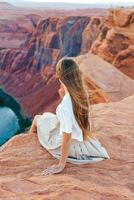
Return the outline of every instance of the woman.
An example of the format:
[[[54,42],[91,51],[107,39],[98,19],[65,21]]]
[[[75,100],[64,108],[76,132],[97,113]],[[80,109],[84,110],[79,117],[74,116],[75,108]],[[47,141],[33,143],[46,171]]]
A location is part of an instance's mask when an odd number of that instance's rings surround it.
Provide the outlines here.
[[[110,159],[110,158],[105,148],[101,146],[101,144],[98,140],[93,134],[91,128],[91,119],[89,115],[90,113],[90,107],[88,94],[85,87],[82,74],[76,62],[70,57],[64,57],[57,63],[56,68],[56,76],[61,84],[61,88],[59,93],[62,99],[56,110],[56,115],[52,113],[46,112],[44,114],[35,116],[29,133],[37,132],[38,137],[41,144],[51,154],[56,158],[59,159],[59,163],[51,166],[47,168],[43,171],[42,175],[47,175],[51,174],[60,173],[65,167],[67,161],[74,164],[84,164],[96,162],[105,159]]]

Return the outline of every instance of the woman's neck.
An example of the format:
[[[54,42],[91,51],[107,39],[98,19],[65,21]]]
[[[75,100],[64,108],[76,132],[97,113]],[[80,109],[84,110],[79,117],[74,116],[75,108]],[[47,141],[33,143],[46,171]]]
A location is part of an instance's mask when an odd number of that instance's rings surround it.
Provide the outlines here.
[[[68,94],[69,93],[67,89],[65,87],[65,94]]]
[[[63,88],[64,88],[65,94],[69,93],[66,87],[60,79],[60,81]]]

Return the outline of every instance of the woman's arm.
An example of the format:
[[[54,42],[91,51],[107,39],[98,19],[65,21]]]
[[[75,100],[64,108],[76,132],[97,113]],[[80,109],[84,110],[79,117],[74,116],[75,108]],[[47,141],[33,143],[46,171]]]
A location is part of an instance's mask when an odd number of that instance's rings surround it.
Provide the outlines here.
[[[64,167],[65,167],[66,161],[66,159],[68,156],[69,149],[71,141],[72,137],[71,139],[71,134],[69,133],[70,134],[63,132],[63,135],[61,149],[61,157],[59,162],[59,166]]]
[[[70,134],[63,132],[63,141],[61,147],[61,157],[59,161],[59,164],[53,165],[45,169],[42,173],[42,175],[51,175],[53,174],[62,172],[65,167],[66,161],[67,156],[68,158],[68,153],[71,140],[71,134]]]

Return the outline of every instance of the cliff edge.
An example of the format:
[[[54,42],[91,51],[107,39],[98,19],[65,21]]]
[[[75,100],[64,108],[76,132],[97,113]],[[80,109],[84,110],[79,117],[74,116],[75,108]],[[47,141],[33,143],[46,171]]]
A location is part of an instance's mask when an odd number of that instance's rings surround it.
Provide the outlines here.
[[[92,105],[92,115],[94,122],[96,136],[107,150],[111,159],[92,164],[88,164],[79,166],[68,163],[63,173],[46,177],[40,175],[44,168],[53,164],[57,163],[57,160],[50,155],[39,143],[37,135],[29,135],[28,133],[17,135],[12,138],[4,145],[0,148],[0,200],[16,200],[20,199],[27,200],[47,200],[62,199],[66,200],[70,199],[87,200],[91,199],[96,200],[117,200],[132,200],[134,196],[133,189],[133,165],[134,161],[133,156],[134,142],[133,144],[134,136],[133,132],[134,118],[134,96],[130,96],[118,102],[101,103]]]

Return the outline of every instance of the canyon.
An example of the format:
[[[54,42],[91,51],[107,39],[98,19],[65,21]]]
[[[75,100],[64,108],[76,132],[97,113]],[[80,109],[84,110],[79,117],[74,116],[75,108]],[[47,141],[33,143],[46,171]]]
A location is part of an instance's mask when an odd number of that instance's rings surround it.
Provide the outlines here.
[[[1,14],[0,19],[0,85],[6,90],[7,94],[13,96],[20,104],[29,118],[33,119],[34,115],[41,114],[46,111],[54,112],[60,100],[58,93],[59,83],[55,77],[55,67],[57,62],[61,57],[70,56],[74,58],[83,73],[85,82],[91,95],[90,99],[91,107],[91,112],[94,124],[94,133],[101,143],[107,150],[111,159],[92,164],[87,164],[79,166],[67,163],[66,167],[61,174],[53,175],[46,177],[41,176],[41,173],[46,167],[57,163],[57,160],[50,155],[40,144],[36,133],[31,135],[26,129],[19,134],[14,136],[0,147],[0,199],[5,200],[31,199],[32,200],[60,200],[61,196],[66,200],[84,199],[103,200],[131,200],[134,198],[133,183],[133,152],[134,146],[133,142],[134,138],[133,132],[134,126],[134,50],[134,8],[122,8],[106,10],[96,9],[80,9],[72,11],[56,10],[44,10],[21,9],[10,5],[4,4],[4,9],[0,9]]]
[[[121,71],[131,78],[132,79],[134,79],[134,64],[133,66],[134,60],[134,9],[122,9],[118,10],[110,10],[105,20],[105,26],[104,26],[102,31],[99,35],[92,47],[90,51],[95,54],[98,55],[107,61],[111,63]]]
[[[5,40],[5,45],[0,51],[0,72],[3,76],[0,76],[0,84],[4,87],[6,91],[17,99],[31,118],[36,114],[40,114],[46,111],[55,112],[55,109],[59,102],[59,97],[57,92],[60,84],[55,79],[55,67],[58,60],[62,57],[67,55],[68,56],[76,57],[80,55],[86,55],[86,53],[92,53],[98,55],[99,57],[95,63],[87,56],[86,63],[90,63],[90,65],[94,65],[94,73],[98,74],[97,67],[102,62],[103,62],[104,69],[101,68],[103,76],[107,67],[107,61],[113,64],[113,70],[117,67],[119,71],[123,70],[118,81],[117,72],[113,78],[112,76],[111,87],[112,89],[118,85],[120,92],[124,89],[124,95],[114,92],[114,95],[118,97],[112,98],[110,96],[110,90],[105,90],[101,83],[98,85],[97,80],[92,80],[92,73],[88,79],[89,89],[96,91],[97,88],[97,92],[91,101],[92,104],[96,103],[119,100],[118,96],[126,97],[133,93],[133,49],[131,43],[133,44],[133,20],[132,22],[133,14],[133,9],[123,9],[115,11],[109,10],[105,18],[104,10],[101,14],[101,9],[93,12],[95,13],[99,13],[98,16],[90,16],[92,13],[88,14],[81,10],[76,14],[74,13],[75,17],[70,15],[70,11],[66,11],[64,15],[63,15],[62,11],[55,13],[55,16],[51,16],[51,11],[48,18],[46,17],[48,10],[45,14],[40,13],[36,11],[36,15],[32,13],[29,14],[29,19],[23,12],[23,17],[27,23],[22,24],[24,27],[12,29],[12,22],[8,28],[11,39],[13,34],[16,40],[16,34],[23,29],[25,33],[23,37],[21,36],[20,42],[16,44],[14,40],[8,43]],[[127,33],[130,37],[127,41],[128,44],[121,47],[116,50],[122,49],[126,52],[131,51],[128,57],[123,58],[119,63],[125,62],[125,68],[117,66],[117,59],[113,59],[113,56],[110,57],[110,44],[112,44],[114,49],[117,49],[112,41],[109,45],[109,41],[107,38],[107,32],[114,32],[115,23],[117,31],[124,30],[124,38],[127,28]],[[123,18],[126,23],[118,24],[112,19],[116,20],[117,16]],[[121,44],[120,46],[124,44],[117,34],[117,39],[115,34],[114,41],[119,40]],[[85,67],[84,63],[84,56],[81,62],[83,62],[82,66],[83,72]],[[103,48],[103,42],[107,46],[106,53]],[[16,19],[19,19],[19,26],[21,26],[20,16]],[[7,30],[1,28],[1,32]],[[10,14],[12,17],[12,8]],[[124,88],[124,84],[126,84],[125,89]],[[103,84],[107,85],[107,82]],[[20,11],[19,15],[22,14]],[[101,61],[102,57],[103,61]]]
[[[0,76],[0,83],[8,93],[15,97],[20,103],[31,118],[37,113],[41,113],[47,110],[48,111],[54,112],[57,105],[59,101],[59,97],[57,93],[58,88],[59,84],[55,79],[55,67],[56,63],[60,57],[67,55],[72,56],[78,56],[83,50],[83,53],[87,52],[90,47],[102,28],[104,12],[105,11],[97,10],[96,13],[100,13],[99,17],[93,16],[95,17],[90,16],[92,12],[86,16],[87,11],[86,9],[86,13],[81,10],[76,14],[74,13],[75,16],[71,16],[70,11],[66,11],[63,16],[62,11],[58,12],[59,11],[55,12],[55,16],[51,16],[51,12],[49,13],[49,17],[45,17],[48,11],[44,14],[40,13],[40,17],[33,15],[30,11],[29,18],[21,12],[15,17],[16,25],[18,20],[19,27],[12,28],[12,24],[9,20],[10,27],[8,27],[8,35],[9,33],[11,39],[11,43],[4,40],[4,45],[0,52],[0,72],[3,76]],[[19,35],[19,30],[25,28],[23,39],[21,38],[19,43],[15,43],[16,38],[16,34]],[[21,23],[20,16],[22,19],[22,13],[24,19],[27,23],[22,24],[25,27],[21,27]],[[5,31],[6,33],[7,29],[2,28],[1,31],[6,36]],[[9,17],[12,16],[12,8],[9,13]],[[90,36],[86,35],[88,30],[90,30]],[[85,43],[84,38],[86,37],[88,42]],[[93,35],[95,30],[96,34],[94,37]],[[11,18],[14,25],[14,19]],[[14,36],[12,39],[12,34]],[[50,91],[53,90],[53,93]],[[3,24],[3,18],[2,21]]]

